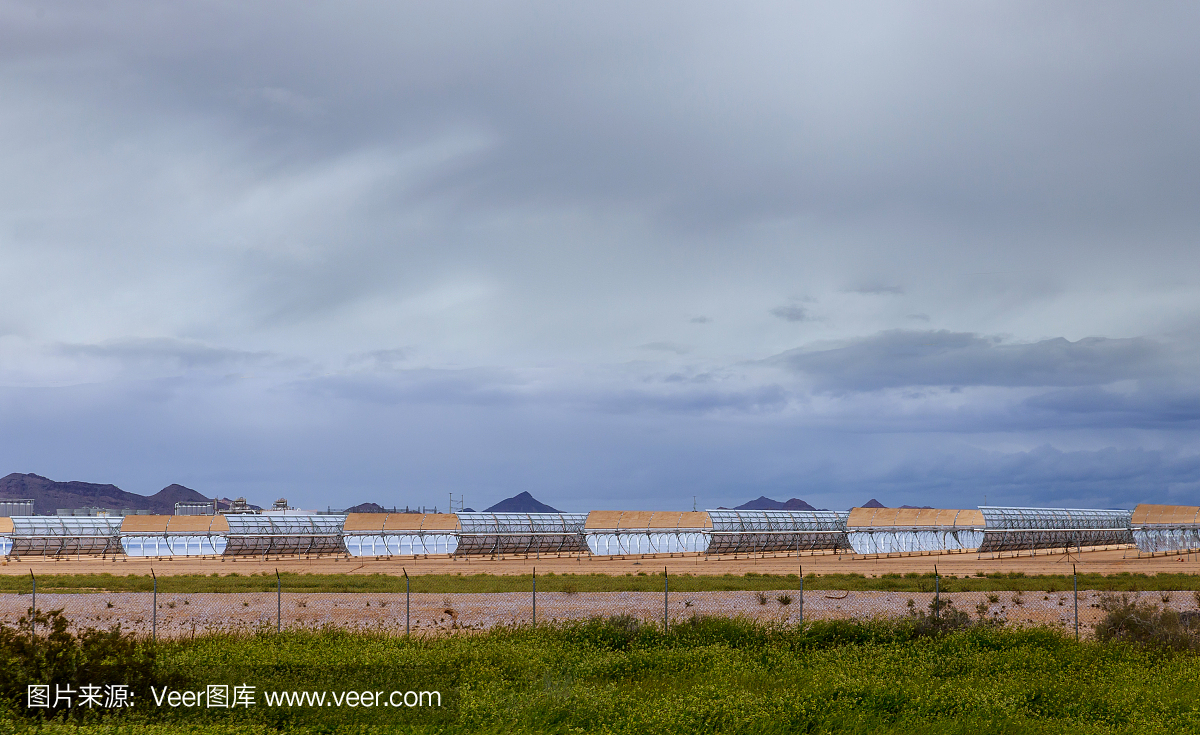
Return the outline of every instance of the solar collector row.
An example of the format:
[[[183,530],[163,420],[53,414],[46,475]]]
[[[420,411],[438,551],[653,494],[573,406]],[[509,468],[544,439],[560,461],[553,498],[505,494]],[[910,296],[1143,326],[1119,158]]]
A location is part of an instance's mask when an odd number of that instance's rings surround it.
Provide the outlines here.
[[[179,556],[349,553],[354,556],[446,554],[475,555],[542,553],[586,553],[599,556],[674,553],[740,554],[829,550],[868,554],[939,552],[975,549],[982,553],[1020,550],[1134,544],[1142,551],[1156,552],[1200,548],[1200,506],[1139,505],[1135,511],[1111,510],[984,507],[974,510],[857,508],[847,512],[824,511],[714,510],[700,512],[594,511],[588,514],[484,513],[436,514],[395,513],[334,515],[260,514],[209,516],[39,517],[0,518],[0,555],[125,554],[131,556]]]

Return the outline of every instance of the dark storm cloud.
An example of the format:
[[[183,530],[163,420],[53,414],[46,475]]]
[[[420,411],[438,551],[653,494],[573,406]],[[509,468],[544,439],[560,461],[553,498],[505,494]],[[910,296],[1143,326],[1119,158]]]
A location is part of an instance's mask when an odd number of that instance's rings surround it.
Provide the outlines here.
[[[1122,426],[1148,428],[1163,428],[1200,423],[1200,386],[1163,385],[1152,383],[1131,392],[1117,392],[1092,386],[1052,391],[1026,399],[1022,405],[1031,410],[1034,416],[1055,415],[1061,421],[1086,426]]]
[[[1062,451],[1047,444],[1027,451],[1011,452],[964,451],[951,455],[936,453],[926,457],[907,460],[877,479],[879,486],[888,486],[907,498],[960,496],[960,504],[972,505],[983,504],[985,494],[988,504],[1054,506],[1082,504],[1086,507],[1132,507],[1140,502],[1183,502],[1200,491],[1200,456],[1162,450],[1106,448],[1098,450]]]
[[[998,338],[944,330],[928,331],[891,330],[826,349],[799,349],[780,354],[769,361],[802,373],[813,381],[818,389],[839,391],[856,390],[866,391],[907,386],[1081,386],[1106,384],[1121,380],[1156,377],[1173,368],[1170,349],[1161,343],[1145,338],[1114,339],[1086,338],[1073,342],[1060,337],[1032,343],[1007,343]]]
[[[1195,339],[1178,333],[1199,310],[1200,170],[1200,7],[1193,3],[689,3],[169,3],[0,3],[0,264],[7,286],[0,313],[0,459],[16,470],[102,480],[161,464],[148,488],[209,477],[214,494],[240,495],[239,483],[258,483],[265,502],[300,487],[316,506],[332,487],[371,487],[380,503],[436,503],[447,486],[485,489],[496,498],[532,487],[555,506],[590,496],[671,508],[697,486],[716,504],[785,492],[834,508],[889,491],[924,493],[923,502],[956,503],[976,485],[1027,503],[1104,504],[1196,486],[1194,459],[1156,447],[1196,446]],[[948,438],[1006,448],[943,451]]]
[[[899,208],[992,227],[1019,215],[1050,223],[1087,214],[1096,221],[1147,224],[1167,218],[1196,222],[1189,192],[1196,190],[1200,149],[1188,124],[1200,111],[1192,82],[1200,68],[1190,32],[1200,11],[1188,4],[1160,4],[1151,9],[1018,3],[963,6],[878,5],[868,16],[812,5],[770,4],[737,10],[718,4],[676,6],[609,5],[606,12],[546,4],[427,6],[364,4],[355,15],[321,6],[225,6],[215,16],[207,6],[177,5],[147,19],[140,5],[117,4],[100,9],[63,8],[40,19],[24,12],[7,34],[8,59],[124,49],[109,61],[106,74],[145,85],[141,105],[200,113],[295,161],[341,154],[353,147],[419,140],[454,126],[482,131],[494,143],[439,172],[419,188],[394,188],[392,198],[449,192],[477,203],[547,202],[640,203],[688,228],[818,212],[825,216]]]

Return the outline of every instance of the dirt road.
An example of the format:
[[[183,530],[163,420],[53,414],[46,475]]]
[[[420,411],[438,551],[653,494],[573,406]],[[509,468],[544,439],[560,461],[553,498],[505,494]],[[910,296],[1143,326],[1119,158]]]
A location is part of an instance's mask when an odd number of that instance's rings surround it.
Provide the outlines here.
[[[326,574],[401,574],[404,568],[411,574],[471,574],[528,575],[536,566],[538,573],[624,575],[640,571],[657,572],[666,567],[671,574],[713,575],[754,573],[769,574],[796,574],[802,567],[805,574],[857,573],[873,577],[888,573],[933,572],[935,564],[942,575],[963,577],[979,573],[1070,574],[1074,564],[1080,573],[1200,573],[1200,555],[1138,556],[1136,549],[1109,549],[1067,554],[1047,552],[992,558],[971,553],[881,557],[825,554],[747,558],[665,555],[621,558],[580,556],[563,557],[455,558],[443,556],[420,558],[281,557],[171,558],[160,559],[119,557],[104,559],[91,557],[60,559],[28,557],[0,562],[0,574],[80,574],[97,573],[146,575],[152,566],[158,575],[209,574],[280,572]]]

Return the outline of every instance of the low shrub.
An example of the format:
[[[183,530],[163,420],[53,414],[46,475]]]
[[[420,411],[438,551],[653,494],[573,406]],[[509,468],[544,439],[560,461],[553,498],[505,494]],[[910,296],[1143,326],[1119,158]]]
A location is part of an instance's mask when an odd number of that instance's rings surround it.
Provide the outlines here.
[[[1200,623],[1196,614],[1180,613],[1169,608],[1160,608],[1154,604],[1131,599],[1129,595],[1106,594],[1101,597],[1100,607],[1106,614],[1095,627],[1096,638],[1101,641],[1118,641],[1149,647],[1179,650],[1200,650]]]
[[[31,636],[29,616],[23,616],[15,627],[0,623],[0,700],[15,712],[25,710],[28,684],[46,684],[77,690],[82,686],[123,681],[136,698],[148,697],[151,684],[156,683],[155,652],[152,646],[116,626],[107,630],[89,628],[73,633],[60,609],[47,612],[38,610],[35,621],[38,635]],[[43,712],[52,716],[60,711],[53,706]],[[84,711],[78,708],[73,711],[79,716]]]

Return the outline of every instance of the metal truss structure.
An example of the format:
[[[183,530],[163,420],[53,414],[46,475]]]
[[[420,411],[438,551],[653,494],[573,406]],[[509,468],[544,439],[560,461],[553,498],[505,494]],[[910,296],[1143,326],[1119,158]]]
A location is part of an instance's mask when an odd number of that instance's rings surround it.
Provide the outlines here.
[[[343,543],[347,552],[352,556],[394,556],[442,554],[454,555],[458,547],[458,533],[444,533],[385,534],[352,534],[348,533],[343,536]]]
[[[247,556],[277,554],[335,554],[343,552],[342,531],[345,515],[278,514],[231,514],[225,516],[229,526],[226,546],[223,552],[225,556]]]
[[[912,527],[908,528],[856,528],[848,530],[848,540],[855,553],[865,555],[901,553],[934,553],[978,549],[984,541],[984,529],[933,527]]]
[[[127,556],[138,557],[193,556],[222,556],[227,546],[227,539],[221,535],[201,535],[149,536],[122,535],[120,542],[121,548]]]
[[[547,553],[588,553],[583,534],[587,513],[498,513],[472,512],[457,514],[460,525],[456,555],[479,555]]]
[[[598,531],[588,531],[585,540],[590,554],[598,556],[614,556],[656,554],[696,553],[704,551],[708,547],[709,538],[706,530],[698,529],[682,529],[673,531],[654,530],[610,532]]]
[[[350,556],[384,556],[407,555],[452,554],[457,550],[459,523],[456,514],[386,513],[353,513],[346,517],[343,527],[343,545]]]
[[[702,552],[707,548],[711,523],[707,513],[697,512],[642,511],[594,511],[588,515],[584,533],[587,546],[592,555],[603,556],[690,553]]]
[[[835,511],[772,510],[707,510],[712,523],[710,542],[706,550],[709,555],[769,552],[797,552],[823,550],[838,551],[851,549],[846,533],[846,524],[849,513]]]
[[[856,508],[851,511],[847,525],[847,536],[855,553],[866,555],[902,553],[943,553],[978,548],[983,541],[985,521],[980,511],[924,508]]]
[[[1132,520],[1132,533],[1139,552],[1157,553],[1172,552],[1189,552],[1200,548],[1200,506],[1172,506],[1141,504],[1135,509]]]
[[[980,553],[1045,549],[1063,549],[1115,545],[1130,545],[1134,543],[1131,527],[1132,511],[1124,510],[988,507],[980,506],[980,510],[985,518],[984,538],[978,549]]]
[[[179,515],[139,516],[126,516],[121,526],[121,546],[127,556],[141,557],[192,556],[221,556],[227,547],[228,524],[223,516]]]
[[[119,540],[122,517],[94,516],[68,517],[46,516],[12,517],[13,529],[9,536],[11,545],[7,553],[13,556],[37,555],[52,556],[75,555],[104,555],[122,552]]]

